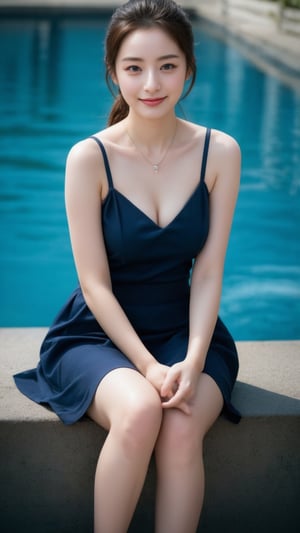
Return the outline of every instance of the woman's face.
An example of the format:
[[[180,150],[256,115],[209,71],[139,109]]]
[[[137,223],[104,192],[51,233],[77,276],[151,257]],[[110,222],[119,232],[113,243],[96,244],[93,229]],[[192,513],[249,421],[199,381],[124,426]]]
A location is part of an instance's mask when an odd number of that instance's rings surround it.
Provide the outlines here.
[[[173,39],[165,32],[157,27],[149,29],[139,29],[129,34],[123,41],[116,59],[114,80],[118,85],[121,92],[131,111],[145,118],[160,118],[172,110],[173,112],[175,106],[182,94],[187,76],[187,66],[184,54]]]

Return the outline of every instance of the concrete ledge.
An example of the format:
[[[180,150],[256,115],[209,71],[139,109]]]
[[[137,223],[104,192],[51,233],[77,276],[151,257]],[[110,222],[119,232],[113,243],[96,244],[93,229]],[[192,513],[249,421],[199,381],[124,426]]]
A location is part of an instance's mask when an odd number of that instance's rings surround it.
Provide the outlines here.
[[[290,532],[298,531],[300,516],[299,506],[300,488],[300,392],[299,388],[300,366],[300,341],[288,342],[239,342],[240,366],[239,380],[234,391],[234,402],[244,415],[242,422],[236,426],[220,418],[206,439],[205,457],[207,486],[205,503],[199,531],[206,533],[218,533],[223,530],[231,533]],[[15,329],[0,329],[0,359],[1,363],[0,386],[0,461],[1,491],[0,501],[1,531],[5,533],[91,533],[93,509],[93,476],[99,452],[107,434],[87,419],[68,427],[64,426],[52,412],[29,401],[18,392],[13,383],[12,374],[37,364],[39,347],[46,330],[42,328]],[[153,533],[153,516],[155,469],[152,463],[130,533]]]
[[[273,2],[267,2],[248,0],[230,0],[226,1],[214,0],[207,2],[203,0],[198,0],[198,14],[206,23],[215,37],[232,43],[251,61],[264,71],[279,78],[282,82],[300,92],[300,33],[293,34],[283,31],[285,20],[281,29],[275,14],[279,6]]]

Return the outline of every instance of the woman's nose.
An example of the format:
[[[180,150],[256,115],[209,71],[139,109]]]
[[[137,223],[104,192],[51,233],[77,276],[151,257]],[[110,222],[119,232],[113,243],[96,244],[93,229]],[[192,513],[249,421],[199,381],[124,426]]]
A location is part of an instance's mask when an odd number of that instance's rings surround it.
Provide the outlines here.
[[[144,90],[149,92],[153,92],[159,90],[160,88],[159,74],[152,70],[149,70],[146,75],[146,77],[144,85]]]

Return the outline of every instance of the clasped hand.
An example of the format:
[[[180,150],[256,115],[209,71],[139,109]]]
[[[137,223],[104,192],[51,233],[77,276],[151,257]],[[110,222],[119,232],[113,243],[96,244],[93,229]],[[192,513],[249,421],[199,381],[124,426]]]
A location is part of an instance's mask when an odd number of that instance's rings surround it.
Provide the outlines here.
[[[187,415],[191,414],[191,407],[196,391],[199,376],[188,362],[185,359],[184,361],[177,363],[170,367],[159,363],[155,363],[149,368],[145,377],[155,388],[158,392],[162,400],[162,408],[177,408],[184,412]]]

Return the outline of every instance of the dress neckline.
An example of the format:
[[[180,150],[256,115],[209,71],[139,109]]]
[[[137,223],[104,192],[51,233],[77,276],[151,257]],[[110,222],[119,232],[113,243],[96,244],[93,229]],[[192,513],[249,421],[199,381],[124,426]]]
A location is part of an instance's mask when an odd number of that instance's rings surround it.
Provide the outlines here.
[[[115,194],[128,204],[132,208],[151,223],[155,227],[160,231],[164,231],[170,228],[177,220],[181,216],[202,186],[203,186],[208,198],[209,192],[206,183],[203,181],[199,181],[191,194],[183,205],[171,220],[167,224],[163,226],[159,224],[148,215],[125,195],[114,187],[110,188],[102,204],[103,208],[105,208],[105,206],[108,202],[110,196]]]
[[[103,208],[106,203],[107,199],[113,192],[123,199],[146,219],[148,219],[151,224],[161,231],[168,229],[179,217],[184,211],[202,185],[203,184],[208,196],[209,192],[205,180],[206,167],[209,147],[211,132],[211,128],[206,129],[203,151],[200,175],[200,179],[197,184],[194,190],[177,213],[166,225],[162,226],[155,221],[125,195],[119,191],[114,186],[112,175],[108,158],[104,144],[97,136],[91,136],[91,138],[95,140],[99,146],[101,150],[104,162],[107,177],[109,186],[109,190],[103,202]]]

